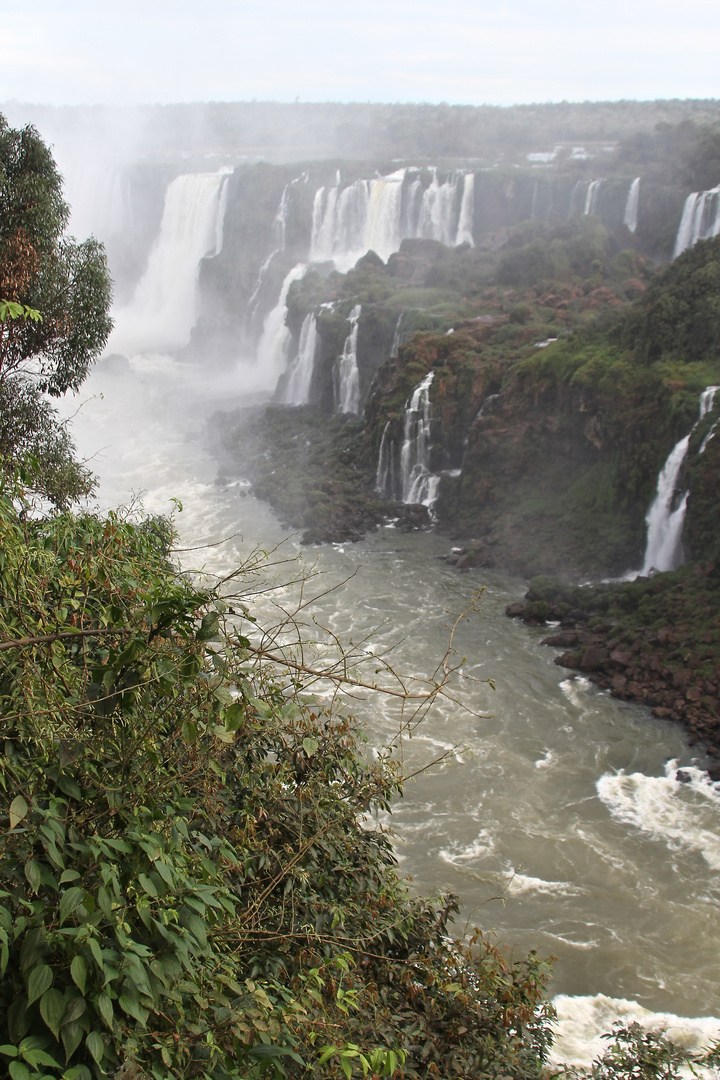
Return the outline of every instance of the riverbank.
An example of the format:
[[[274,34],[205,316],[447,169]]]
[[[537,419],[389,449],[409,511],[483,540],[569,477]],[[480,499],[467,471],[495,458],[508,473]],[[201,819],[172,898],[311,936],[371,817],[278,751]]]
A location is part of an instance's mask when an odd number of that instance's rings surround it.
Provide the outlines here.
[[[505,613],[532,625],[549,625],[556,629],[542,643],[559,651],[555,664],[581,673],[616,698],[648,706],[656,717],[680,724],[687,732],[690,746],[701,742],[710,755],[720,760],[720,572],[713,562],[696,562],[672,571],[630,581],[587,586],[569,586],[555,579],[539,577],[532,581],[524,602],[509,604]],[[711,775],[720,780],[720,763]]]

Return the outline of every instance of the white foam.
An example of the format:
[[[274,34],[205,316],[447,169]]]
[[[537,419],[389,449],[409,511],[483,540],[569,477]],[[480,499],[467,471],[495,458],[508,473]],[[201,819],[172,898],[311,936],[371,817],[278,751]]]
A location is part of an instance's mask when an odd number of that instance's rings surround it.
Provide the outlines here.
[[[513,872],[505,890],[509,895],[518,896],[534,893],[563,896],[572,896],[579,895],[583,890],[565,881],[549,881],[517,872]]]
[[[710,781],[706,773],[698,768],[688,767],[678,770],[676,762],[672,761],[667,764],[664,776],[649,776],[642,773],[626,774],[622,769],[616,774],[605,773],[597,782],[598,795],[614,818],[632,826],[655,839],[664,841],[674,850],[698,851],[713,870],[720,870],[720,786]]]
[[[650,1011],[634,1001],[599,994],[594,996],[575,996],[559,995],[552,1000],[557,1012],[557,1034],[550,1056],[551,1063],[584,1066],[588,1066],[605,1052],[609,1040],[602,1038],[603,1034],[610,1032],[614,1022],[618,1021],[625,1025],[637,1023],[647,1030],[664,1032],[669,1039],[681,1048],[693,1052],[700,1052],[720,1036],[720,1020],[714,1017],[700,1018],[681,1017],[674,1014]]]

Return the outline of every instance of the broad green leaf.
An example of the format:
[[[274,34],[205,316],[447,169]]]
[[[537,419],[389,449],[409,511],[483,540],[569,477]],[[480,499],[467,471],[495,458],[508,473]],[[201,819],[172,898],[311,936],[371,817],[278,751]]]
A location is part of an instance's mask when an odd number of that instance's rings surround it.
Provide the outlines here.
[[[93,1031],[86,1037],[86,1046],[96,1063],[100,1064],[105,1052],[105,1045],[102,1037],[97,1031]]]
[[[81,876],[76,870],[68,869],[63,872],[60,878],[60,884],[64,884],[71,881],[78,880]]]
[[[82,905],[84,899],[85,893],[83,889],[79,887],[73,887],[63,892],[60,899],[59,914],[61,924],[74,912]]]
[[[40,1000],[40,1012],[43,1019],[57,1039],[58,1038],[61,1024],[65,1011],[65,999],[63,995],[59,990],[53,989],[48,989]]]
[[[302,745],[308,757],[312,757],[317,751],[319,747],[318,740],[312,737],[304,737]]]
[[[32,1004],[36,1000],[42,996],[52,985],[53,981],[53,973],[51,968],[45,964],[39,964],[33,968],[30,974],[28,982],[28,1004]]]
[[[226,731],[233,732],[239,729],[244,721],[245,713],[244,706],[238,702],[234,702],[225,710],[224,717]]]
[[[114,1015],[112,1001],[106,993],[102,992],[98,997],[95,1003],[98,1010],[104,1022],[112,1030]]]
[[[76,955],[71,962],[71,976],[74,982],[77,986],[83,995],[85,990],[87,975],[87,965],[85,960],[81,955]]]
[[[197,727],[194,721],[184,721],[182,724],[182,736],[184,741],[189,745],[193,745],[197,738]]]
[[[95,938],[91,938],[88,943],[93,956],[101,971],[104,971],[104,963],[100,946],[98,942]]]
[[[0,1046],[0,1054],[1,1054],[7,1057],[14,1058],[18,1057],[18,1049],[13,1045],[5,1044]]]
[[[77,782],[65,774],[61,773],[58,778],[57,783],[59,788],[67,795],[78,801],[82,801],[82,792]]]
[[[13,1080],[30,1080],[31,1074],[26,1064],[16,1060],[10,1062],[8,1069],[10,1076]]]
[[[33,891],[36,892],[39,890],[42,880],[40,864],[35,859],[30,859],[26,861],[24,869],[25,875]]]
[[[12,802],[9,809],[10,825],[11,830],[15,828],[24,818],[27,814],[29,810],[28,803],[22,795],[18,795]]]
[[[82,1040],[84,1032],[80,1024],[75,1020],[63,1025],[61,1032],[61,1036],[66,1055],[68,1061],[72,1056]]]
[[[144,891],[152,897],[157,898],[158,895],[156,886],[148,876],[144,874],[138,874],[138,881]]]

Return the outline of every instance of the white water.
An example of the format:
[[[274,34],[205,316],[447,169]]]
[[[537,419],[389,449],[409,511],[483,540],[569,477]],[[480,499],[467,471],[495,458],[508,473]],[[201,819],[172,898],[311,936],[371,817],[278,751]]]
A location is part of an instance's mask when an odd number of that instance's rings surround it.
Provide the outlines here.
[[[679,480],[686,457],[692,431],[713,406],[714,396],[719,387],[711,386],[700,394],[698,419],[689,433],[680,440],[671,451],[659,475],[656,494],[646,516],[647,532],[646,550],[641,574],[646,575],[652,570],[663,571],[675,569],[682,561],[682,534],[689,492],[679,493]],[[705,449],[707,438],[701,448],[700,453]]]
[[[432,415],[433,411],[429,395],[435,371],[430,371],[414,391],[406,406],[404,425],[404,435],[400,455],[401,502],[408,504],[421,503],[431,508],[437,496],[440,478],[429,471]]]
[[[384,427],[378,454],[378,463],[376,473],[375,491],[383,497],[392,497],[392,484],[394,457],[394,441],[388,435],[391,421],[387,421]]]
[[[684,207],[677,235],[673,254],[673,258],[677,257],[681,252],[694,245],[698,240],[711,238],[720,234],[720,184],[716,187],[699,193],[693,193],[687,197]]]
[[[639,199],[640,177],[636,177],[631,184],[628,194],[624,215],[623,222],[632,234],[637,230]]]
[[[474,247],[473,232],[474,219],[475,177],[474,173],[465,173],[463,183],[463,192],[455,241],[456,245],[467,243]]]
[[[602,179],[596,179],[589,182],[586,195],[583,213],[586,215],[596,214],[597,210],[600,190],[602,183]]]
[[[187,345],[197,316],[197,277],[200,260],[205,256],[218,254],[222,240],[222,221],[225,205],[222,192],[230,170],[223,169],[216,173],[189,174],[177,177],[168,187],[159,235],[149,257],[148,264],[129,305],[114,312],[115,326],[108,347],[109,352],[133,353],[141,348],[172,349]]]
[[[317,340],[317,323],[314,313],[310,313],[304,318],[299,341],[298,354],[288,370],[287,381],[281,399],[283,403],[293,405],[302,405],[308,403],[313,375]]]
[[[257,349],[257,368],[264,386],[274,387],[285,370],[288,359],[288,350],[291,339],[290,331],[286,324],[288,291],[293,282],[299,280],[307,270],[306,264],[298,264],[289,271],[283,282],[278,301],[273,309],[266,316]]]
[[[360,406],[359,372],[357,362],[357,352],[359,325],[359,321],[361,313],[361,305],[357,304],[350,313],[349,320],[351,329],[344,343],[343,353],[338,357],[333,373],[336,413],[358,414]]]

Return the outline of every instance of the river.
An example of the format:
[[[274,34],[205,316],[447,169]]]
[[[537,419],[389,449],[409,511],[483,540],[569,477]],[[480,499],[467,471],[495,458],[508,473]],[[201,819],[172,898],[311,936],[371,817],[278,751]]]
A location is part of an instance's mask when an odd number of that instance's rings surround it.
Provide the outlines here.
[[[644,1019],[660,1012],[700,1039],[718,1032],[720,1011],[718,899],[720,895],[720,790],[706,779],[703,756],[686,745],[682,732],[553,665],[554,651],[539,644],[546,631],[506,618],[505,606],[525,593],[525,581],[496,571],[457,572],[442,561],[448,541],[431,533],[403,534],[388,526],[354,545],[304,549],[242,482],[218,485],[216,465],[207,447],[207,425],[215,410],[243,404],[252,385],[249,368],[213,374],[156,353],[98,365],[76,400],[64,402],[79,450],[99,476],[98,503],[103,509],[127,503],[140,492],[147,512],[171,513],[178,498],[182,565],[219,574],[241,563],[257,547],[274,550],[272,575],[294,574],[284,559],[298,558],[316,574],[309,584],[318,601],[303,612],[308,636],[351,639],[374,668],[387,649],[397,670],[421,677],[432,672],[447,646],[449,624],[478,597],[479,612],[459,623],[453,644],[463,665],[453,692],[468,708],[441,699],[402,747],[406,771],[411,774],[445,753],[443,761],[408,782],[391,818],[398,860],[418,890],[451,889],[462,899],[458,933],[475,924],[508,944],[517,957],[533,948],[556,959],[552,988],[566,1034],[556,1053],[568,1061],[588,1060],[599,1046],[597,1037],[617,1017]],[[344,703],[367,724],[370,749],[391,742],[398,728],[397,708],[376,695],[364,694]],[[262,619],[274,619],[278,604],[292,604],[292,586],[257,598]]]

